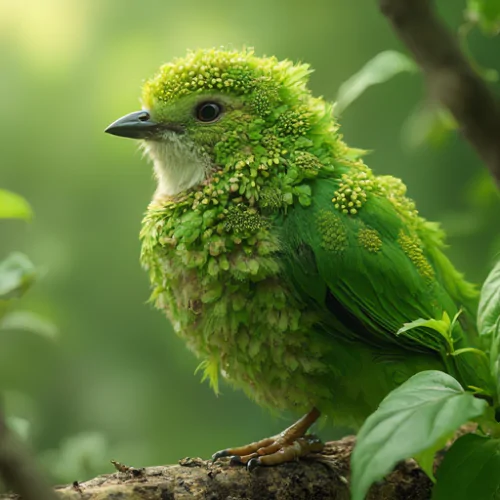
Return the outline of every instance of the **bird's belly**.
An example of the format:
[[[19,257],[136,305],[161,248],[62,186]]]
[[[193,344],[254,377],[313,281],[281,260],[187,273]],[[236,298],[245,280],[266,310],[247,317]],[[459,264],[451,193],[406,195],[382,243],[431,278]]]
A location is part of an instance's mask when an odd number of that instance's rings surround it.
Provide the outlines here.
[[[175,330],[202,361],[201,365],[215,388],[218,375],[222,373],[231,385],[242,389],[258,403],[276,409],[304,412],[315,406],[333,417],[336,422],[356,427],[371,413],[386,394],[415,371],[406,359],[380,362],[381,354],[361,342],[347,342],[335,331],[327,331],[320,326],[320,313],[297,299],[293,291],[283,279],[282,272],[271,242],[266,252],[239,250],[224,253],[217,247],[210,248],[210,255],[203,249],[186,252],[174,247],[151,247],[150,253],[142,255],[152,278],[154,303],[167,314]]]
[[[334,418],[336,423],[356,427],[374,410],[386,393],[412,374],[399,364],[379,363],[374,352],[362,344],[345,342],[332,332],[327,332],[320,328],[318,314],[297,302],[291,292],[277,275],[260,280],[232,280],[230,276],[219,276],[222,290],[210,297],[202,284],[204,280],[195,273],[184,270],[182,279],[169,287],[164,307],[177,332],[202,361],[202,365],[214,387],[219,373],[223,375],[231,385],[242,389],[259,404],[275,409],[304,412],[315,406]]]

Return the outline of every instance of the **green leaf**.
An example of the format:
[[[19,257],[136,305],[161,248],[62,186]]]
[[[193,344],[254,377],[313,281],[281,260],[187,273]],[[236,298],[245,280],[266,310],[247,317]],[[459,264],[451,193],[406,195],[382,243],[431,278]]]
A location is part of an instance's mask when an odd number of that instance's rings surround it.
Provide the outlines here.
[[[430,348],[437,350],[439,350],[442,344],[439,341],[439,337],[437,344],[433,335],[418,333],[417,335],[407,334],[407,332],[425,327],[438,333],[444,340],[447,346],[448,352],[453,352],[453,341],[451,337],[451,332],[454,326],[445,310],[441,320],[433,319],[425,319],[421,318],[405,324],[396,332],[396,335],[406,334],[406,336]]]
[[[497,397],[500,401],[500,317],[499,317],[493,330],[491,338],[490,347],[490,371],[493,378],[496,384],[497,392]]]
[[[58,329],[54,324],[35,313],[28,311],[15,311],[8,314],[0,320],[0,331],[5,330],[18,330],[30,332],[43,337],[49,340],[56,340],[58,333]]]
[[[352,455],[352,500],[363,500],[372,483],[383,478],[400,460],[420,455],[427,450],[431,449],[446,436],[471,419],[480,416],[484,411],[487,405],[486,401],[475,398],[471,393],[465,392],[461,385],[451,376],[443,372],[432,370],[418,373],[388,395],[382,402],[377,410],[366,420],[357,437],[357,442]]]
[[[36,275],[35,268],[29,259],[24,254],[18,253],[13,253],[0,263],[0,301],[19,297],[31,286],[35,279]]]
[[[500,499],[500,440],[469,434],[458,439],[447,452],[443,461],[437,471],[437,483],[433,491],[432,500],[443,500]]]
[[[399,335],[408,331],[416,328],[425,327],[430,328],[441,334],[443,337],[448,338],[448,331],[451,323],[445,320],[427,319],[420,318],[409,323],[405,323],[403,327],[398,330],[397,335]]]
[[[219,373],[219,364],[217,359],[204,359],[198,366],[195,371],[195,374],[202,370],[203,370],[202,382],[208,379],[210,387],[211,387],[217,396],[220,394],[218,377]]]
[[[28,420],[18,417],[7,417],[6,420],[7,427],[13,432],[17,434],[25,442],[29,437],[31,424]]]
[[[32,210],[29,204],[23,197],[6,190],[0,189],[0,219],[16,218],[28,220],[32,218]]]
[[[420,453],[415,454],[413,458],[416,460],[422,469],[435,484],[436,481],[434,474],[434,459],[436,452],[444,448],[446,444],[454,435],[454,431],[437,440],[434,445]]]
[[[478,327],[480,335],[488,335],[492,334],[495,325],[500,317],[500,259],[484,282],[481,292],[478,313]]]
[[[500,31],[500,0],[468,0],[465,14],[467,19],[471,22],[479,24],[479,25],[484,33],[490,35],[497,35]]]
[[[299,196],[298,200],[301,206],[306,207],[311,205],[312,201],[310,196],[301,196],[303,195]]]
[[[402,72],[407,72],[414,73],[418,71],[418,67],[412,59],[405,55],[396,51],[389,50],[380,53],[364,65],[361,69],[342,84],[338,90],[335,108],[335,114],[339,115],[351,104],[364,93],[366,89],[373,85],[385,82]]]

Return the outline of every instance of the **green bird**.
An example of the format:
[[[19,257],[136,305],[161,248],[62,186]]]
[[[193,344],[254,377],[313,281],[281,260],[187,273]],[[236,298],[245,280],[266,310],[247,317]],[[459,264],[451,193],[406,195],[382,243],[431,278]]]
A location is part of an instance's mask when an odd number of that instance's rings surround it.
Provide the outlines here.
[[[300,412],[306,415],[281,434],[249,445],[220,451],[214,457],[229,456],[249,466],[276,464],[321,448],[320,442],[306,431],[322,412],[339,424],[357,429],[388,393],[420,370],[433,369],[445,370],[491,399],[493,391],[486,364],[476,349],[475,314],[478,294],[443,254],[443,234],[438,225],[421,218],[402,181],[390,176],[377,176],[363,163],[362,152],[344,144],[331,104],[312,96],[307,86],[310,67],[271,57],[256,57],[252,51],[210,50],[196,50],[161,67],[158,74],[144,84],[141,110],[121,118],[106,128],[107,133],[141,140],[142,148],[152,161],[158,186],[143,222],[141,262],[151,278],[153,303],[169,317],[174,329],[201,360],[200,366],[216,392],[219,374],[258,403],[276,410]],[[450,356],[450,342],[429,324],[398,333],[404,324],[421,318],[442,321],[459,315],[453,326],[453,346],[460,348],[460,355]]]

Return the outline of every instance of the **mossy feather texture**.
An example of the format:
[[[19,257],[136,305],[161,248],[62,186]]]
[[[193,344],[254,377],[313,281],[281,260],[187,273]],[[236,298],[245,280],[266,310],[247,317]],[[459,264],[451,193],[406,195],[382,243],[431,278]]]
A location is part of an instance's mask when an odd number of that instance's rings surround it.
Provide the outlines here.
[[[176,111],[198,96],[218,97],[228,103],[226,115],[209,127],[186,129],[186,133],[210,162],[210,170],[205,181],[174,196],[156,196],[147,210],[142,229],[142,264],[150,273],[153,303],[167,314],[177,332],[202,361],[202,367],[216,389],[218,372],[261,404],[274,409],[306,411],[314,405],[347,425],[358,426],[390,390],[420,369],[448,367],[438,344],[425,347],[411,339],[395,335],[403,323],[422,317],[440,317],[445,310],[452,318],[461,306],[472,316],[477,294],[442,254],[443,238],[439,228],[420,217],[401,180],[386,176],[375,176],[358,155],[343,142],[329,103],[312,96],[307,87],[309,66],[255,56],[252,51],[196,50],[166,65],[144,86],[143,103],[155,120],[172,121]],[[457,327],[457,338],[465,336],[461,328]]]

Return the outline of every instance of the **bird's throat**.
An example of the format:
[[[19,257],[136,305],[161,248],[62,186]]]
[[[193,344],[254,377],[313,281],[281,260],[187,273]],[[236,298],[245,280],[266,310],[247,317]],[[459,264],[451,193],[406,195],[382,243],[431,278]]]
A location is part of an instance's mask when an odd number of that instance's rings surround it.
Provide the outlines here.
[[[190,189],[203,181],[207,176],[209,169],[209,161],[203,154],[197,151],[193,144],[182,136],[172,133],[160,140],[148,141],[144,141],[143,146],[144,151],[153,161],[155,176],[157,180],[158,184],[156,196],[174,196],[183,191]]]

